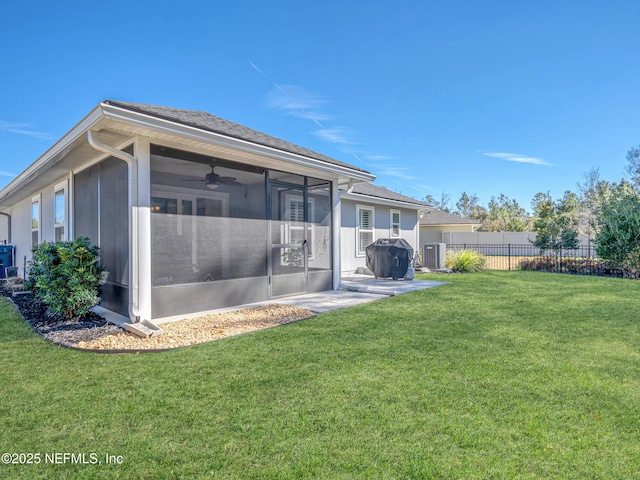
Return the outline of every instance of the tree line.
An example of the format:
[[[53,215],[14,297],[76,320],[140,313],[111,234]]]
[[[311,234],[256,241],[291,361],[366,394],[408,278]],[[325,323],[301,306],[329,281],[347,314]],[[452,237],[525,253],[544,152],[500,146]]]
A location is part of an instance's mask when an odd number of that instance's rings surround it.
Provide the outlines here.
[[[622,270],[625,276],[639,278],[640,274],[640,146],[630,148],[627,154],[626,177],[615,183],[601,179],[599,169],[593,168],[584,174],[584,179],[577,184],[577,191],[566,190],[561,198],[553,199],[549,192],[538,192],[531,202],[532,211],[531,215],[515,200],[501,194],[497,197],[492,197],[487,207],[480,204],[477,195],[464,192],[455,204],[455,208],[450,208],[450,195],[443,193],[439,201],[429,194],[424,198],[425,202],[437,209],[481,222],[482,226],[478,231],[534,231],[538,235],[534,245],[546,250],[575,249],[579,245],[578,235],[582,233],[597,244],[597,253],[613,267]]]

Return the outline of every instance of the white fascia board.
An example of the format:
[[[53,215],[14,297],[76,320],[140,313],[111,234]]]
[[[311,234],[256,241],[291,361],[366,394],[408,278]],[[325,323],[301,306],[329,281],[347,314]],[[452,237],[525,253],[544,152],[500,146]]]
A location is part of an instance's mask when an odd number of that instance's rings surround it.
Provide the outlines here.
[[[62,138],[51,147],[26,169],[0,191],[0,201],[15,192],[37,175],[40,170],[47,167],[51,164],[62,158],[65,151],[80,137],[86,134],[87,131],[95,126],[102,118],[102,114],[99,107],[91,112]]]
[[[369,173],[356,170],[343,166],[329,163],[274,148],[227,136],[213,132],[137,112],[106,104],[100,104],[105,118],[139,127],[150,129],[163,133],[175,135],[262,156],[272,159],[283,161],[305,167],[317,169],[339,176],[350,178],[359,181],[373,181],[376,177]]]
[[[388,199],[356,193],[342,193],[341,196],[342,199],[352,200],[360,202],[372,203],[382,205],[397,207],[422,211],[423,207],[419,205],[413,204],[409,202],[405,202],[397,200]]]
[[[470,222],[471,223],[463,223],[447,224],[441,223],[443,224],[420,224],[420,227],[446,227],[467,226],[476,226],[480,227],[481,225],[482,224],[478,224]]]

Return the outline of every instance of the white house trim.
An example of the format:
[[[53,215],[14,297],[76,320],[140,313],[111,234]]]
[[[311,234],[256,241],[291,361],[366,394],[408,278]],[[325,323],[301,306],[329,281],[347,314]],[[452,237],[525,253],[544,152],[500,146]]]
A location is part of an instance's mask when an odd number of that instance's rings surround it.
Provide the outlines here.
[[[38,193],[37,195],[32,196],[31,201],[31,207],[30,211],[31,219],[31,245],[32,247],[42,242],[43,235],[42,214],[42,194]],[[37,205],[37,229],[33,229],[33,222],[34,216],[33,209],[34,205]],[[37,240],[35,243],[33,240],[33,233],[37,231]]]
[[[65,241],[70,238],[69,223],[69,191],[68,180],[66,179],[54,185],[53,208],[53,225],[54,241],[59,241],[57,240]],[[63,198],[62,212],[63,220],[60,226],[57,225],[57,217],[58,213],[57,196],[59,192],[62,192]],[[56,231],[58,228],[62,228],[62,237],[58,240]]]
[[[369,229],[364,229],[364,233],[371,233],[372,237],[370,243],[374,242],[376,240],[375,215],[375,207],[372,205],[356,204],[356,233],[355,237],[356,245],[355,251],[356,253],[356,257],[365,257],[365,252],[360,249],[361,240],[360,235],[363,230],[361,229],[360,224],[360,212],[364,210],[370,211],[371,213],[369,220],[371,224]]]
[[[401,233],[402,219],[401,210],[397,209],[390,209],[390,219],[389,238],[401,238]],[[394,215],[398,215],[398,220],[394,222]],[[395,231],[394,227],[397,227],[397,232]]]
[[[342,209],[341,198],[339,187],[337,182],[332,182],[332,229],[333,261],[332,267],[333,271],[333,289],[338,291],[341,281],[341,227],[342,222],[341,209]]]

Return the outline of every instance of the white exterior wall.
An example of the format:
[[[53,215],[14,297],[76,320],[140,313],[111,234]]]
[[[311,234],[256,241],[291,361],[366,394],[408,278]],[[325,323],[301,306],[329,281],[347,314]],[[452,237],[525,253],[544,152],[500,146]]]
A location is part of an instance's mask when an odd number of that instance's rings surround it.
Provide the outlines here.
[[[374,241],[380,238],[391,238],[391,210],[399,210],[401,214],[401,223],[400,238],[405,239],[416,251],[418,236],[418,213],[417,209],[402,208],[394,206],[382,205],[370,202],[342,198],[341,203],[341,218],[340,241],[341,271],[347,273],[352,273],[361,267],[366,267],[366,259],[364,255],[357,255],[357,206],[373,207],[374,211]]]
[[[340,268],[342,272],[352,272],[356,270],[361,263],[363,267],[365,263],[356,257],[356,233],[357,217],[356,202],[349,200],[341,199],[341,216],[340,239],[340,258],[341,264]]]
[[[23,276],[24,257],[28,262],[31,258],[31,196],[12,206],[10,213],[12,217],[12,244],[16,246],[15,255],[16,263],[19,268],[19,275]]]
[[[9,218],[4,215],[0,215],[0,245],[5,243],[9,244]],[[10,210],[6,209],[1,211],[7,214],[10,214]]]
[[[11,215],[12,229],[12,239],[11,244],[16,247],[15,255],[16,263],[19,268],[19,275],[23,275],[24,260],[30,261],[32,256],[31,217],[32,213],[31,208],[33,198],[39,196],[40,206],[40,242],[55,242],[54,225],[55,211],[54,196],[55,186],[68,178],[64,177],[28,197],[21,200],[5,211]],[[7,228],[7,220],[4,216],[0,216],[0,241],[8,239]],[[67,220],[65,231],[68,239],[69,225],[69,205],[71,204],[70,189],[66,188],[66,197],[67,206],[66,210]]]

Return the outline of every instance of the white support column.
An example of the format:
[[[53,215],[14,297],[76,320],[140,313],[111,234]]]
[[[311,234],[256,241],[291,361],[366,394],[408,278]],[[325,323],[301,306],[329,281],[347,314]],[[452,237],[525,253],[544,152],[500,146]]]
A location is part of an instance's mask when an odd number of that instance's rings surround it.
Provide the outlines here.
[[[67,231],[65,232],[67,240],[75,240],[75,229],[74,220],[75,216],[74,211],[74,196],[75,192],[74,185],[74,176],[72,172],[69,172],[68,179],[68,186],[66,194],[67,198],[65,199],[67,203],[66,206],[66,219],[65,217]]]
[[[420,221],[421,217],[420,212],[419,210],[416,210],[416,214],[415,233],[415,240],[416,238],[415,245],[415,250],[414,254],[418,253],[420,249]]]
[[[151,215],[150,211],[151,191],[150,160],[150,143],[147,137],[137,137],[134,146],[134,154],[137,160],[138,173],[137,177],[138,185],[138,197],[134,207],[133,215],[137,215],[138,225],[137,246],[132,244],[131,248],[138,248],[138,262],[139,310],[140,320],[151,320],[152,316],[151,287]]]
[[[332,210],[332,234],[333,264],[333,289],[338,290],[341,282],[341,274],[342,270],[341,261],[341,245],[340,241],[341,233],[341,201],[337,178],[332,184]]]

